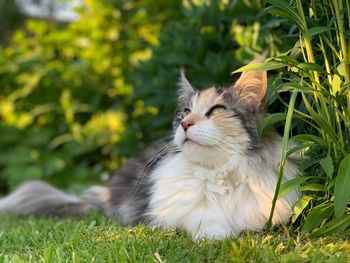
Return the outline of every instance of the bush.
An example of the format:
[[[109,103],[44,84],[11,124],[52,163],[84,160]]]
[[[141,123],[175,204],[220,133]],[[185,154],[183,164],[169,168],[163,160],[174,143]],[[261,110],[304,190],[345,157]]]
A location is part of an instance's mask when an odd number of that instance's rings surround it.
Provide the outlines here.
[[[117,151],[118,142],[122,139],[132,106],[131,95],[133,91],[129,76],[141,59],[147,59],[150,55],[150,46],[156,44],[161,25],[167,21],[179,16],[179,1],[162,1],[152,2],[146,1],[85,1],[85,6],[80,11],[80,21],[66,25],[31,19],[25,23],[25,28],[14,33],[11,42],[0,50],[0,131],[1,135],[0,181],[3,191],[25,180],[42,178],[63,186],[75,181],[97,180],[108,177],[110,171],[114,170],[131,151]],[[161,13],[165,6],[170,10]]]

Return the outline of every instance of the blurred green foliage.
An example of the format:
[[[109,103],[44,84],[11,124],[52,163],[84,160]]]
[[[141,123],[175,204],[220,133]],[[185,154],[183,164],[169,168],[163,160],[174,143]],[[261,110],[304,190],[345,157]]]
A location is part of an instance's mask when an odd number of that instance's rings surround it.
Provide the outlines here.
[[[19,9],[16,5],[16,1],[12,1],[0,0],[0,43],[6,43],[10,37],[12,31],[21,26],[22,26],[24,19],[24,15],[20,13]]]
[[[0,49],[0,191],[4,192],[25,180],[41,178],[65,187],[73,182],[87,182],[105,179],[130,156],[138,152],[151,142],[170,134],[171,122],[176,106],[176,84],[180,66],[185,67],[189,79],[197,86],[207,86],[212,84],[227,85],[232,81],[230,72],[269,48],[272,54],[276,54],[287,45],[283,37],[287,31],[281,27],[281,20],[263,14],[263,1],[256,0],[242,1],[153,1],[149,0],[133,1],[111,0],[98,1],[86,0],[80,11],[80,20],[70,24],[30,19],[26,21],[24,28],[14,32],[11,41]]]

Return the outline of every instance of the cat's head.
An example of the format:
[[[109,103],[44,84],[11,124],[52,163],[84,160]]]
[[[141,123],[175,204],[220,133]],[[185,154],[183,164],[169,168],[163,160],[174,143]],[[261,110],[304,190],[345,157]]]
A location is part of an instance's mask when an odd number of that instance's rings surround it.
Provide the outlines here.
[[[261,145],[258,133],[258,125],[263,113],[263,102],[267,85],[267,76],[265,71],[247,71],[242,73],[240,77],[232,86],[224,88],[212,87],[201,91],[197,90],[191,85],[182,72],[179,84],[179,95],[178,99],[179,103],[178,113],[174,121],[175,134],[174,141],[177,146],[190,161],[206,166],[213,167],[224,164],[230,159],[235,158],[239,161],[242,156],[258,150]]]

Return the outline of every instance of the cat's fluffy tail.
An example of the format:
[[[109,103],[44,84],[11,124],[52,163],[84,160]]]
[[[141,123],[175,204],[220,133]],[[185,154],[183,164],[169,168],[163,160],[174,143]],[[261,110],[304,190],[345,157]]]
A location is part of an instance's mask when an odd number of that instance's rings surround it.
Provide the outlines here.
[[[101,186],[95,186],[85,191],[81,197],[66,193],[60,190],[59,190],[48,184],[40,181],[31,181],[23,184],[10,194],[2,199],[0,199],[0,215],[5,214],[12,214],[22,216],[34,215],[39,216],[58,216],[62,217],[73,216],[81,216],[87,214],[93,207],[104,211],[104,207],[109,197],[109,189]]]

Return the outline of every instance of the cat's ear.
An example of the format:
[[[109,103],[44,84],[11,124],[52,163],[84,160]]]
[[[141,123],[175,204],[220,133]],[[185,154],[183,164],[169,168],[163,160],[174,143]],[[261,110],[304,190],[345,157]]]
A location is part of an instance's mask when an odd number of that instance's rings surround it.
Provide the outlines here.
[[[197,92],[196,89],[194,89],[187,79],[183,68],[181,68],[180,71],[180,77],[178,83],[178,98],[179,104],[187,104],[191,97]]]
[[[252,71],[246,71],[242,73],[240,77],[233,86],[233,90],[234,94],[238,96],[241,102],[250,110],[254,112],[258,110],[264,103],[264,98],[266,93],[267,85],[267,71],[250,70]],[[248,64],[260,63],[264,61],[265,57],[261,57]]]

